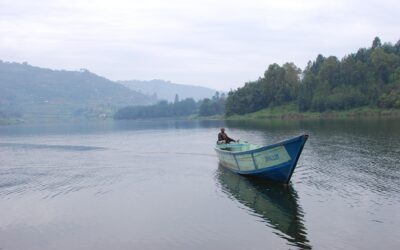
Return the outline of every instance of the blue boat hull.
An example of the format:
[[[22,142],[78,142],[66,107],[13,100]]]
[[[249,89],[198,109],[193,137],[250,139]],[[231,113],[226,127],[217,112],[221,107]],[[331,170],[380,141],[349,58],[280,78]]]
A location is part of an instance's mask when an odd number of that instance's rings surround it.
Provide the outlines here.
[[[275,144],[274,144],[250,150],[242,151],[233,151],[221,149],[220,147],[216,147],[215,149],[219,157],[221,165],[239,174],[247,176],[265,179],[271,181],[282,183],[288,183],[290,180],[304,146],[308,138],[308,135],[301,135]]]

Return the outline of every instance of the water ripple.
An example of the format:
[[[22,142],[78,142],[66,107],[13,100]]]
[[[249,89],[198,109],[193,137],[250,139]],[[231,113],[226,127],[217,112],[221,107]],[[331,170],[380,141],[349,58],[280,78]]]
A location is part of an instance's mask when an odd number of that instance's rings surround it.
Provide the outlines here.
[[[59,145],[43,144],[39,144],[19,143],[0,143],[0,147],[14,148],[23,149],[52,149],[57,150],[78,151],[82,151],[99,150],[103,150],[108,148],[102,147],[92,146],[72,145]]]

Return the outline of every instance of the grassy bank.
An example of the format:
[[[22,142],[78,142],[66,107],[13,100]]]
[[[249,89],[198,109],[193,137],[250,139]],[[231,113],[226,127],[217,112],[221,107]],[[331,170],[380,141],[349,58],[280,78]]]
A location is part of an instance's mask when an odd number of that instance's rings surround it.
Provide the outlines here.
[[[324,119],[347,118],[351,118],[382,117],[400,117],[400,109],[382,109],[374,107],[362,107],[341,111],[312,112],[300,112],[295,104],[290,104],[286,105],[272,108],[267,108],[256,112],[243,115],[235,115],[223,118],[224,117],[219,118],[230,120],[245,120],[252,119],[250,120],[267,119]]]

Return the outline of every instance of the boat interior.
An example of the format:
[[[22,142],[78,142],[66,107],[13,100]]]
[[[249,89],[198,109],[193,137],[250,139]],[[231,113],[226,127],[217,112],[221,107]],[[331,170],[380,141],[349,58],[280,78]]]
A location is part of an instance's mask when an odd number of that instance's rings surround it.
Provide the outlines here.
[[[261,147],[258,145],[257,145],[245,142],[233,142],[235,143],[222,144],[218,144],[215,146],[219,149],[227,151],[236,152],[247,151],[256,149]]]

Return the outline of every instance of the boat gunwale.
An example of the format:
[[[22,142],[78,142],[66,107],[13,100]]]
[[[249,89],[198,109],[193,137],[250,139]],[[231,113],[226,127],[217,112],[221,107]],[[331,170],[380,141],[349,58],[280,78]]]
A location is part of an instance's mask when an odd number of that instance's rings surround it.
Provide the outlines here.
[[[237,155],[252,154],[264,151],[274,147],[281,146],[294,142],[303,138],[308,135],[306,134],[302,134],[289,139],[288,139],[269,145],[263,146],[259,148],[243,151],[236,152],[223,150],[216,147],[213,148],[217,151],[217,152],[232,155]]]

